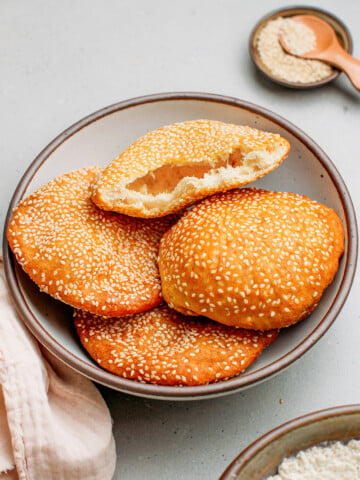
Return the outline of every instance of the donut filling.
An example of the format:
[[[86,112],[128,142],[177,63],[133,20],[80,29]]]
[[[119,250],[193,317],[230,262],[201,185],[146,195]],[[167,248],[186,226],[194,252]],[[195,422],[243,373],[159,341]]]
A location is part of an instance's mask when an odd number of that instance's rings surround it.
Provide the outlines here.
[[[148,208],[159,208],[175,200],[190,191],[195,189],[222,188],[235,181],[247,183],[252,180],[254,176],[258,177],[262,176],[262,172],[266,173],[272,165],[278,161],[279,157],[285,153],[287,146],[280,146],[272,151],[266,150],[243,152],[239,149],[232,152],[220,155],[211,161],[195,161],[182,164],[175,163],[163,165],[141,177],[135,178],[130,182],[107,193],[108,198],[114,201],[119,200],[129,205],[140,204]]]
[[[241,152],[237,151],[229,155],[225,155],[212,162],[195,162],[191,164],[182,165],[174,164],[163,165],[155,170],[150,172],[144,176],[139,178],[127,185],[127,189],[155,196],[161,193],[172,193],[183,178],[196,178],[200,179],[204,178],[206,174],[216,174],[221,167],[230,167],[234,168],[241,165],[243,161]]]

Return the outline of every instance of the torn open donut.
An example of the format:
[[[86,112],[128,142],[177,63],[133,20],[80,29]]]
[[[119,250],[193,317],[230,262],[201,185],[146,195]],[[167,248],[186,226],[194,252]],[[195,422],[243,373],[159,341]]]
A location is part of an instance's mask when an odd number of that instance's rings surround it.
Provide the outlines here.
[[[208,120],[193,120],[162,127],[145,135],[133,143],[112,162],[102,173],[93,187],[92,199],[100,208],[133,216],[147,218],[163,216],[180,210],[209,195],[245,185],[263,176],[276,168],[286,157],[290,149],[289,142],[277,134],[265,132],[249,127]]]

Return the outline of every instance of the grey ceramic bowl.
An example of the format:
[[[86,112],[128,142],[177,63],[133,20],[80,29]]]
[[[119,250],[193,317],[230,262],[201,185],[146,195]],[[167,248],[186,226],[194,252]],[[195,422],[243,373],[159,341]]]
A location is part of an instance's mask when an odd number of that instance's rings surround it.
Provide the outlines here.
[[[337,407],[316,412],[295,419],[278,427],[264,435],[249,446],[238,456],[221,476],[220,480],[263,480],[276,473],[278,466],[284,458],[294,456],[301,450],[326,442],[339,440],[345,442],[360,438],[360,404]]]
[[[269,79],[283,86],[296,89],[305,89],[312,88],[327,84],[337,78],[341,72],[337,69],[329,76],[321,80],[309,83],[292,82],[281,79],[273,75],[269,68],[263,63],[257,48],[257,43],[258,35],[268,22],[279,17],[291,17],[297,15],[313,15],[318,17],[330,24],[334,30],[339,41],[342,46],[348,53],[352,53],[352,40],[350,32],[344,23],[336,16],[325,10],[313,7],[303,6],[292,6],[272,11],[260,19],[251,32],[249,42],[249,50],[251,58],[258,69]]]
[[[357,252],[357,231],[353,206],[344,182],[327,155],[303,132],[286,120],[263,108],[234,98],[200,93],[168,93],[128,100],[105,108],[83,119],[63,132],[44,149],[26,171],[13,196],[7,218],[8,223],[13,209],[22,198],[56,176],[81,167],[99,164],[105,165],[134,140],[145,133],[162,125],[191,119],[204,118],[248,125],[283,135],[290,141],[292,149],[290,155],[279,168],[254,184],[272,190],[302,193],[335,209],[342,221],[345,231],[345,252],[335,279],[324,295],[319,305],[310,317],[296,325],[281,332],[277,340],[242,374],[226,381],[198,387],[172,387],[143,384],[115,376],[99,367],[81,346],[73,326],[72,309],[41,292],[14,261],[5,237],[3,250],[7,279],[19,311],[25,323],[40,342],[55,355],[74,369],[95,381],[122,392],[150,398],[180,400],[202,399],[231,393],[258,383],[283,370],[313,346],[328,329],[338,314],[348,294],[354,274]]]

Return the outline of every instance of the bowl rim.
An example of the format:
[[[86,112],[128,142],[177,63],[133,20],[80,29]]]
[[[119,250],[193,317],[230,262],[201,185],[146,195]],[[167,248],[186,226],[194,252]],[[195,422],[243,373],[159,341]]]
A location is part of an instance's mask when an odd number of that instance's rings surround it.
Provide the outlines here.
[[[260,18],[253,28],[250,34],[248,44],[248,48],[250,56],[255,66],[269,79],[274,82],[287,88],[303,90],[313,88],[327,84],[337,78],[342,72],[334,67],[334,72],[324,79],[309,83],[292,82],[277,78],[264,68],[261,62],[259,62],[257,52],[256,46],[254,45],[256,37],[259,31],[267,22],[284,14],[296,14],[297,12],[304,13],[305,9],[307,14],[321,15],[330,19],[342,29],[348,43],[347,52],[351,54],[353,50],[353,40],[349,29],[341,19],[327,10],[313,6],[303,5],[290,5],[290,6],[272,10]]]
[[[187,400],[204,399],[232,393],[254,385],[280,372],[308,351],[325,333],[332,324],[342,308],[349,293],[356,269],[358,236],[355,212],[350,195],[342,178],[335,166],[322,149],[304,132],[287,120],[265,108],[237,98],[209,93],[189,92],[167,92],[138,97],[118,102],[94,112],[68,127],[47,145],[32,162],[21,178],[11,200],[5,221],[3,241],[3,253],[6,278],[17,309],[23,321],[40,343],[58,358],[75,370],[92,380],[116,390],[137,396],[165,400]],[[55,150],[70,137],[85,127],[112,113],[129,108],[150,103],[177,100],[213,102],[232,106],[250,111],[275,123],[302,142],[317,158],[330,177],[339,195],[345,215],[348,238],[346,251],[342,261],[346,262],[342,279],[334,299],[319,323],[298,345],[278,359],[254,372],[235,377],[226,381],[205,385],[179,387],[145,384],[122,378],[86,362],[68,350],[58,340],[51,336],[32,313],[23,296],[17,280],[14,260],[7,241],[6,232],[13,210],[26,191],[27,187],[40,167]]]
[[[237,476],[241,471],[252,459],[256,454],[281,437],[304,426],[312,423],[316,423],[325,419],[345,415],[352,415],[360,413],[360,404],[351,404],[347,405],[343,405],[320,410],[309,413],[293,419],[274,428],[258,438],[243,450],[231,463],[223,473],[219,479],[220,480],[235,480]]]

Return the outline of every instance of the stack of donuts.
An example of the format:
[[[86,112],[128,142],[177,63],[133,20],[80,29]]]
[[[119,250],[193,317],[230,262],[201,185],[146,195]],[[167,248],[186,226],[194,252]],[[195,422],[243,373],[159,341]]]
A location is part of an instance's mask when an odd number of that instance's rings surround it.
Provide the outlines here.
[[[290,148],[289,142],[277,134],[211,120],[194,120],[162,127],[145,135],[133,143],[106,167],[89,167],[60,176],[26,198],[15,209],[7,231],[9,244],[17,261],[42,291],[73,307],[75,326],[81,342],[93,359],[103,368],[115,374],[138,382],[177,386],[200,385],[227,379],[244,371],[278,335],[279,330],[306,318],[318,304],[324,291],[335,276],[344,247],[344,233],[340,220],[333,210],[302,195],[243,187],[277,168],[288,155]]]

